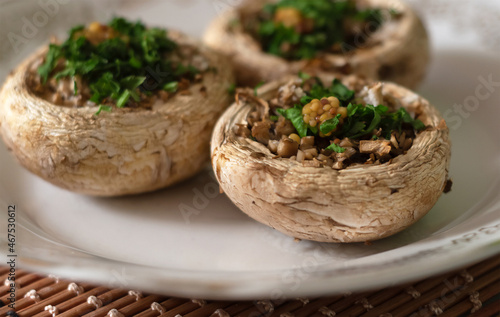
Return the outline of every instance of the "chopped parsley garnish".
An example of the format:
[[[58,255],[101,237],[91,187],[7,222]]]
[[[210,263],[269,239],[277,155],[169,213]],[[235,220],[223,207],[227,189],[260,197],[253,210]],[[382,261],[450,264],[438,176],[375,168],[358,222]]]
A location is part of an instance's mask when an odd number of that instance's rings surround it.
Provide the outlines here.
[[[172,93],[177,91],[178,87],[178,82],[176,81],[172,81],[174,82],[171,82],[164,84],[162,88],[166,91],[168,92],[172,92]]]
[[[265,81],[262,81],[258,83],[254,88],[254,96],[257,96],[258,94],[258,89],[261,87],[265,84]]]
[[[301,103],[304,105],[308,103],[314,99],[320,99],[326,96],[334,96],[340,100],[342,106],[347,106],[354,97],[354,91],[350,90],[341,83],[338,79],[334,79],[330,87],[324,87],[324,86],[319,79],[316,79],[316,83],[312,86],[309,92],[301,99]]]
[[[277,114],[281,115],[290,120],[300,137],[313,136],[320,138],[326,138],[330,140],[347,138],[353,140],[375,140],[381,138],[390,139],[393,132],[396,131],[400,132],[405,124],[411,126],[416,132],[425,129],[425,125],[418,119],[413,119],[409,113],[403,108],[390,112],[388,107],[383,105],[366,105],[355,103],[355,93],[342,84],[339,80],[335,79],[329,87],[325,87],[319,79],[316,79],[310,88],[305,91],[306,95],[301,98],[300,104],[295,104],[294,107],[286,109],[278,108],[275,110]],[[340,113],[334,117],[323,122],[318,126],[312,126],[303,119],[303,108],[313,100],[320,100],[327,97],[334,97],[338,99],[340,107],[346,108],[347,116],[342,120]],[[342,153],[346,150],[337,144],[332,143],[325,149],[340,153]]]
[[[300,79],[301,78],[303,80],[307,80],[311,78],[311,75],[308,74],[304,72],[300,71],[299,71],[298,75]]]
[[[283,116],[287,119],[290,120],[297,131],[300,137],[304,137],[307,136],[308,131],[308,126],[304,121],[302,115],[302,107],[298,105],[295,105],[295,107],[284,110],[285,109],[277,109],[277,112]],[[317,132],[317,129],[315,129],[315,132]]]
[[[167,31],[159,28],[147,28],[140,22],[131,22],[121,18],[115,18],[107,25],[93,24],[87,28],[80,26],[73,28],[69,33],[69,37],[62,45],[51,44],[44,63],[39,67],[38,72],[44,84],[51,77],[58,80],[62,78],[73,78],[75,95],[80,88],[75,79],[78,75],[90,88],[90,100],[100,106],[97,114],[103,110],[110,111],[112,107],[103,104],[115,103],[117,107],[125,107],[130,101],[141,102],[141,92],[147,95],[154,91],[163,90],[170,92],[177,92],[179,81],[184,78],[191,79],[199,72],[195,67],[170,61],[167,55],[177,49],[177,44],[168,38]]]
[[[332,51],[335,46],[344,46],[344,51],[351,47],[356,32],[349,25],[356,23],[362,26],[370,23],[371,31],[380,27],[382,19],[382,13],[380,9],[357,10],[355,1],[349,0],[340,1],[326,0],[282,0],[276,3],[266,4],[258,21],[259,25],[256,35],[261,43],[264,51],[291,60],[309,59],[313,58],[321,51]]]
[[[335,117],[324,122],[320,125],[320,132],[326,135],[336,129],[340,122],[340,119],[341,115],[337,113],[336,117]]]
[[[330,150],[335,152],[338,153],[343,153],[347,150],[346,149],[334,143],[331,144],[331,145],[326,148],[326,150]]]
[[[237,86],[236,83],[232,83],[229,87],[227,91],[229,95],[234,95],[236,91]]]
[[[101,105],[100,105],[97,112],[96,111],[95,115],[98,115],[103,111],[111,112],[111,106]]]

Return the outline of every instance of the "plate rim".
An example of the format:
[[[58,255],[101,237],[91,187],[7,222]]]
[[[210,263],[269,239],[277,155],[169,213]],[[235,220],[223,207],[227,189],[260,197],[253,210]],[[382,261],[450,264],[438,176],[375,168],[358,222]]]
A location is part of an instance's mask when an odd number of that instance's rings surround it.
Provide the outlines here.
[[[27,219],[18,219],[18,225],[25,230],[23,234],[28,233],[42,239],[47,244],[53,244],[65,251],[70,250],[73,256],[68,264],[64,264],[65,255],[51,255],[51,261],[38,254],[18,255],[20,268],[47,274],[54,274],[67,279],[79,279],[102,284],[107,282],[109,288],[125,286],[170,296],[202,298],[212,300],[246,300],[269,297],[272,292],[281,294],[282,298],[336,295],[348,292],[363,291],[391,286],[395,283],[394,278],[397,278],[397,284],[405,283],[460,268],[500,253],[500,216],[470,230],[433,241],[432,236],[416,242],[420,248],[412,250],[402,257],[377,260],[375,263],[361,264],[350,268],[342,264],[333,265],[326,263],[313,268],[306,280],[301,281],[298,289],[291,289],[289,285],[283,281],[282,270],[249,272],[251,276],[237,272],[194,271],[162,268],[119,261],[98,256],[56,242],[31,231],[23,222]],[[126,285],[108,279],[109,273],[115,273],[118,265],[126,276],[140,277],[139,282],[130,282]],[[85,256],[82,263],[99,261],[98,265],[91,266],[76,265],[75,261],[83,260],[74,257],[75,253]],[[382,258],[379,254],[394,253],[403,248],[410,248],[413,243],[402,247],[370,255]],[[410,269],[411,274],[395,274],[395,270]],[[418,269],[424,260],[427,270]],[[286,270],[293,275],[298,270]],[[500,212],[500,206],[491,212]],[[372,274],[375,267],[377,274]],[[350,264],[359,259],[353,259]],[[6,242],[2,236],[1,241]]]

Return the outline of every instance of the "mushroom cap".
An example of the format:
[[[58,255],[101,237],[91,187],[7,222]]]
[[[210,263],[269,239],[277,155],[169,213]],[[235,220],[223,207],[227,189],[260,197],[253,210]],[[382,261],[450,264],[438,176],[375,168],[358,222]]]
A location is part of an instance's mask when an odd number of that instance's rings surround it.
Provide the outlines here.
[[[396,19],[387,18],[378,31],[372,32],[368,29],[363,35],[368,36],[368,41],[364,44],[354,45],[355,49],[342,54],[321,53],[317,56],[320,62],[312,63],[306,60],[290,61],[263,51],[261,46],[256,39],[239,28],[231,28],[231,24],[238,19],[240,10],[247,12],[257,12],[270,0],[245,0],[240,7],[227,11],[216,18],[205,32],[204,41],[207,45],[219,51],[227,56],[235,69],[238,82],[242,85],[253,86],[262,81],[268,81],[277,80],[288,74],[296,75],[299,71],[306,71],[312,73],[330,73],[353,74],[377,81],[391,81],[410,88],[415,88],[424,78],[429,60],[429,43],[426,31],[420,19],[408,5],[400,0],[356,0],[364,6],[394,9],[402,14]]]
[[[410,112],[420,113],[419,118],[429,128],[418,133],[407,153],[396,157],[389,163],[378,165],[355,165],[339,171],[328,167],[305,167],[299,162],[284,158],[276,158],[265,145],[244,137],[237,136],[233,130],[234,124],[246,124],[247,115],[256,107],[242,101],[233,104],[222,116],[215,127],[211,145],[212,164],[221,187],[229,198],[245,213],[256,220],[295,238],[326,242],[356,242],[376,240],[399,232],[423,217],[438,200],[447,182],[451,151],[448,128],[437,110],[427,101],[404,87],[391,83],[383,83],[383,95],[394,98]],[[287,79],[273,82],[261,87],[259,96],[265,99],[275,94],[278,87],[286,83]]]
[[[86,106],[75,108],[56,105],[35,95],[29,83],[29,78],[36,62],[46,54],[48,48],[43,48],[28,58],[9,75],[0,93],[0,132],[4,141],[20,163],[31,172],[58,186],[79,193],[98,196],[114,196],[147,192],[168,186],[190,177],[202,169],[209,160],[209,143],[212,129],[217,119],[231,101],[227,90],[234,81],[232,70],[223,57],[179,32],[170,31],[169,36],[180,45],[196,46],[200,52],[217,71],[205,73],[201,82],[190,86],[191,95],[176,94],[166,102],[149,109],[115,108],[110,112],[103,112],[96,116],[97,107]],[[199,90],[206,86],[206,96]]]

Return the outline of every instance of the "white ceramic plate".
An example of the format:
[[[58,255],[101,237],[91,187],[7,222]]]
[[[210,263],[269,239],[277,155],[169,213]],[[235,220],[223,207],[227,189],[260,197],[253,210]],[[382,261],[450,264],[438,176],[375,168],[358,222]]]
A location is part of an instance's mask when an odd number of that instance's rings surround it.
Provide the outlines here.
[[[57,188],[28,173],[18,165],[2,144],[0,148],[0,217],[0,249],[5,260],[7,249],[7,208],[9,204],[16,204],[17,222],[16,249],[19,267],[39,272],[50,273],[75,280],[87,280],[110,286],[133,288],[170,295],[214,299],[234,299],[279,298],[299,296],[315,296],[377,288],[418,279],[479,261],[500,251],[500,134],[496,125],[500,114],[500,58],[497,53],[500,47],[498,35],[498,4],[486,1],[422,1],[413,0],[425,17],[430,29],[434,46],[434,58],[428,78],[420,91],[445,114],[452,132],[453,150],[451,174],[454,181],[453,191],[442,198],[426,217],[404,232],[369,245],[360,244],[342,245],[316,243],[305,241],[298,242],[252,220],[240,212],[225,196],[218,193],[218,186],[208,170],[197,177],[176,187],[149,194],[124,198],[102,199],[76,195]],[[145,1],[140,5],[128,2],[120,7],[119,13],[151,23],[177,27],[198,36],[205,25],[219,10],[238,2],[232,0],[194,1]],[[30,40],[17,55],[8,47],[3,46],[0,78],[35,46],[44,38],[40,36]],[[99,17],[103,10],[87,9],[86,15],[79,15],[79,20]],[[56,17],[49,29],[53,32],[68,26]],[[477,24],[460,24],[478,20],[484,21],[480,33]],[[456,113],[453,109],[464,109]]]

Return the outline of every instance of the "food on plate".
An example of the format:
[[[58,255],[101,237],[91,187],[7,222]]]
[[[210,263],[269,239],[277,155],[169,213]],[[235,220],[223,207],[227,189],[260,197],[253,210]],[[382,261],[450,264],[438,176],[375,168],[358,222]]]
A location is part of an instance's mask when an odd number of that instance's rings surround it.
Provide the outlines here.
[[[348,0],[344,1],[324,0],[246,0],[240,6],[222,14],[216,18],[207,30],[204,37],[205,43],[228,56],[236,71],[237,79],[243,86],[252,86],[262,81],[276,80],[287,74],[296,74],[302,70],[312,73],[331,73],[356,74],[375,80],[390,81],[412,88],[416,87],[424,77],[429,58],[429,46],[427,33],[417,15],[407,4],[399,0]]]
[[[447,190],[450,155],[449,131],[438,111],[426,100],[402,86],[386,82],[370,82],[350,75],[340,80],[327,75],[320,78],[302,74],[298,77],[286,78],[266,84],[255,91],[239,89],[234,104],[229,107],[216,124],[211,145],[212,165],[222,190],[242,211],[257,220],[295,238],[327,242],[356,242],[376,240],[399,232],[423,217],[434,205],[443,191]]]
[[[53,42],[28,58],[10,74],[0,93],[0,131],[5,142],[22,165],[35,174],[56,185],[75,192],[99,196],[112,196],[147,192],[168,186],[190,177],[202,169],[208,161],[210,135],[216,120],[231,101],[227,91],[234,81],[232,70],[221,56],[183,34],[158,28],[148,28],[140,22],[131,22],[121,18],[115,18],[107,25],[95,22],[86,27],[79,26],[72,29],[67,40],[62,43]]]

